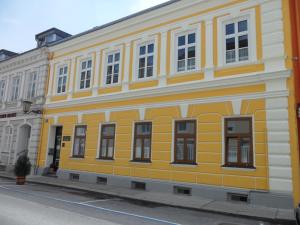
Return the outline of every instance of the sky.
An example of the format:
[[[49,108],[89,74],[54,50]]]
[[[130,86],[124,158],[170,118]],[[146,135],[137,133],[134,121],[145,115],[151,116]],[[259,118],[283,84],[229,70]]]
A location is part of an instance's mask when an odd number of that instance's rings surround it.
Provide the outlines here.
[[[166,0],[0,0],[0,49],[4,49],[19,53],[29,50],[36,47],[35,35],[50,28],[55,27],[73,35],[115,20],[150,7],[168,1]]]

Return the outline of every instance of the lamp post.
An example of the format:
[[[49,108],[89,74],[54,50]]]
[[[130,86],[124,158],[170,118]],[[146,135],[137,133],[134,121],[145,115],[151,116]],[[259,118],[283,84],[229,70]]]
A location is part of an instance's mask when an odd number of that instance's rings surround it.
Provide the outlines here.
[[[37,114],[42,114],[42,111],[40,110],[31,110],[31,108],[32,102],[27,100],[23,100],[23,110],[24,114],[28,114],[32,113]]]

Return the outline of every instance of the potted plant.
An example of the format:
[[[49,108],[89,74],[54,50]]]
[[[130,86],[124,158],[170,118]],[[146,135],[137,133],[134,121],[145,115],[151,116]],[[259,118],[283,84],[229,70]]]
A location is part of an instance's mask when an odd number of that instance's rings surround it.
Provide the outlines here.
[[[16,184],[19,185],[24,185],[26,180],[26,176],[30,174],[31,170],[31,164],[29,159],[27,155],[25,154],[23,154],[18,157],[20,158],[18,158],[14,168],[14,172],[16,176]]]

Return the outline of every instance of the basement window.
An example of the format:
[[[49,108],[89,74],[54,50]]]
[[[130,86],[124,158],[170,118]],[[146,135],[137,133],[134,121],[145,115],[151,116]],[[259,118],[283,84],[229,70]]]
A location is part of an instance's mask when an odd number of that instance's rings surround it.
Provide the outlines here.
[[[227,198],[229,201],[240,202],[248,203],[249,199],[248,200],[248,196],[247,194],[233,193],[227,193]]]
[[[174,194],[187,195],[191,195],[191,190],[193,189],[186,187],[174,186]]]
[[[142,182],[132,181],[131,184],[131,188],[133,189],[142,190],[146,190],[146,183]]]
[[[97,177],[97,184],[106,185],[107,183],[107,178],[105,177]]]
[[[69,179],[72,181],[79,181],[79,176],[81,175],[77,174],[71,173]]]

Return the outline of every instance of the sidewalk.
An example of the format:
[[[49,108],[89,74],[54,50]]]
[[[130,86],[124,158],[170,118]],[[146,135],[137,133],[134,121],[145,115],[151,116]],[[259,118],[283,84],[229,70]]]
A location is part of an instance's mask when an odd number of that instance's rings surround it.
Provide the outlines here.
[[[112,186],[87,183],[77,182],[49,177],[39,176],[29,176],[26,182],[32,183],[48,185],[84,191],[94,193],[99,193],[127,199],[156,203],[171,206],[197,210],[245,217],[252,218],[259,220],[266,220],[270,222],[289,224],[294,224],[295,219],[293,210],[266,207],[254,205],[249,205],[241,203],[236,203],[221,201],[216,201],[209,199],[192,196],[182,196],[178,195],[154,192],[140,191]],[[4,172],[0,172],[0,177],[4,178],[15,179],[13,175],[8,174]]]

